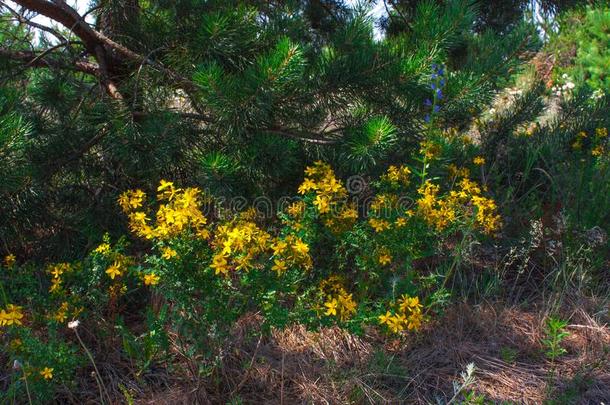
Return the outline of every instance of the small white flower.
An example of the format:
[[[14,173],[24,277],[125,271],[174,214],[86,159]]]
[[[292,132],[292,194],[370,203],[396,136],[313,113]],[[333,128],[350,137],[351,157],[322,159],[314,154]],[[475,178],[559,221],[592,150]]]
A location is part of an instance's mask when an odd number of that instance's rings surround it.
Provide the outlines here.
[[[569,89],[573,89],[575,88],[575,84],[572,82],[568,82],[567,84],[566,82],[566,87]]]
[[[68,328],[72,329],[76,329],[79,325],[79,320],[75,320],[68,323]]]
[[[599,89],[598,89],[594,91],[591,96],[594,99],[599,99],[603,97],[604,95],[604,94],[603,90]]]
[[[568,76],[565,72],[562,76],[563,79],[567,79],[568,77]]]
[[[491,108],[489,111],[489,113],[493,115],[493,114],[497,113],[496,112],[495,108]]]
[[[13,367],[14,370],[20,370],[22,367],[21,363],[17,360],[14,360]]]

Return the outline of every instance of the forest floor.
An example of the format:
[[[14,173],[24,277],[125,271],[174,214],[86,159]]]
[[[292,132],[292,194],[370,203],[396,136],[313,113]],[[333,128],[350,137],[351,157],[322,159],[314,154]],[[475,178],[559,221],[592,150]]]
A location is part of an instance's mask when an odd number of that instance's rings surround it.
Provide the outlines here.
[[[454,383],[462,383],[462,375],[469,363],[475,364],[474,381],[462,390],[453,403],[463,403],[464,398],[470,398],[471,403],[568,403],[597,404],[610,402],[610,309],[608,299],[574,298],[568,302],[564,299],[559,308],[539,303],[516,306],[503,303],[488,303],[475,306],[460,304],[448,309],[444,315],[427,324],[421,331],[401,339],[392,339],[371,330],[359,337],[336,328],[327,328],[313,333],[300,326],[274,332],[269,336],[260,338],[253,332],[259,323],[255,315],[239,323],[214,376],[200,382],[173,374],[155,387],[157,391],[137,394],[136,404],[189,404],[193,403],[244,404],[351,404],[448,403],[454,395]],[[561,344],[568,351],[553,361],[546,356],[542,339],[546,338],[545,321],[551,310],[569,323],[565,330],[570,333]],[[185,360],[185,370],[193,367],[195,360]]]

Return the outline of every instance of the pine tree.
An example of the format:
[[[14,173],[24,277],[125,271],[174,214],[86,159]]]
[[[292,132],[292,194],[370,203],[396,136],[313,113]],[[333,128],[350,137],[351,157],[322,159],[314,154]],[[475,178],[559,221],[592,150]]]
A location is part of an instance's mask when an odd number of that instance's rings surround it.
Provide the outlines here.
[[[221,196],[291,195],[306,163],[321,157],[338,167],[340,174],[377,174],[391,162],[404,160],[421,140],[427,99],[431,97],[430,74],[433,63],[448,65],[450,79],[438,119],[446,125],[465,129],[483,109],[507,76],[518,66],[519,57],[537,46],[537,37],[531,26],[522,25],[509,32],[476,34],[477,6],[466,0],[452,0],[439,5],[432,1],[419,2],[406,29],[380,40],[375,38],[375,23],[365,9],[351,8],[341,1],[206,1],[200,0],[98,1],[82,14],[63,1],[19,0],[17,9],[2,1],[0,60],[3,90],[3,134],[3,141],[2,166],[12,165],[11,180],[0,185],[0,228],[4,245],[38,254],[66,256],[98,242],[104,230],[118,232],[116,198],[121,190],[136,186],[152,188],[163,177],[201,187]],[[40,14],[56,24],[39,25],[31,19]]]

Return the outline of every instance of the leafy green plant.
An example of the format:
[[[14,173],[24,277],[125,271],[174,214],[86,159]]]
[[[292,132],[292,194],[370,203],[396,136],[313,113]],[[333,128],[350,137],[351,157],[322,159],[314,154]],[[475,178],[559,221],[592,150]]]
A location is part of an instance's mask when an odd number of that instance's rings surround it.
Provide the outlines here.
[[[563,341],[569,334],[565,329],[568,323],[566,321],[553,317],[549,317],[545,324],[546,326],[545,330],[546,338],[541,340],[546,350],[545,355],[553,362],[560,356],[568,352],[561,345]]]

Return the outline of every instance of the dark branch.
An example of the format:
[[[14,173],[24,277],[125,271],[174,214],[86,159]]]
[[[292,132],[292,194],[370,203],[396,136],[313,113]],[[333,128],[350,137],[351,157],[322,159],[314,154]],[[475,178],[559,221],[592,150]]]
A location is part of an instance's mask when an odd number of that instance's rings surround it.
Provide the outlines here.
[[[0,48],[0,57],[24,63],[26,67],[45,68],[53,68],[81,72],[97,76],[99,73],[99,66],[85,60],[76,60],[70,63],[37,53],[28,51],[12,51],[4,48]]]

